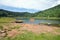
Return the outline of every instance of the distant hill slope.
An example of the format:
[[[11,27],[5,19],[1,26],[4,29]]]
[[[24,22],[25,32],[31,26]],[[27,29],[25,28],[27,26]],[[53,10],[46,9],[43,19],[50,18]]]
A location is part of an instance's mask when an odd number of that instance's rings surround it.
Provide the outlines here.
[[[40,11],[34,14],[35,17],[49,17],[47,16],[52,17],[60,17],[60,5],[58,5],[56,6],[51,8],[43,11]]]
[[[56,5],[58,6],[52,7],[52,8],[41,11],[37,12],[33,14],[34,13],[22,12],[14,12],[1,9],[0,10],[0,17],[60,17],[60,5]]]
[[[13,12],[1,9],[0,10],[0,17],[30,17],[31,15],[31,13],[25,12]]]

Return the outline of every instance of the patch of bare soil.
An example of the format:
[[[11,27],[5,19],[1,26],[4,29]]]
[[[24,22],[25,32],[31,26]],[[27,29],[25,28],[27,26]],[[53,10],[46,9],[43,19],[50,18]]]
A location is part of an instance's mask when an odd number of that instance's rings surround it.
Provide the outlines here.
[[[25,24],[21,23],[23,24],[17,23],[11,23],[8,25],[3,26],[8,29],[9,29],[9,25],[10,27],[19,26],[21,27],[18,29],[12,29],[12,30],[7,32],[8,35],[6,36],[12,37],[20,33],[24,33],[24,29],[25,30],[38,34],[43,33],[48,33],[59,34],[60,36],[60,32],[57,32],[56,29],[60,29],[60,28],[51,26],[40,24],[41,25],[35,24]]]
[[[38,34],[43,33],[48,33],[46,32],[51,33],[60,34],[60,31],[59,33],[55,31],[57,30],[54,29],[58,28],[57,29],[59,28],[51,26],[41,24],[41,25],[29,24],[25,24],[21,25],[24,26],[20,28],[20,30],[24,30],[31,31],[35,33],[40,33]]]

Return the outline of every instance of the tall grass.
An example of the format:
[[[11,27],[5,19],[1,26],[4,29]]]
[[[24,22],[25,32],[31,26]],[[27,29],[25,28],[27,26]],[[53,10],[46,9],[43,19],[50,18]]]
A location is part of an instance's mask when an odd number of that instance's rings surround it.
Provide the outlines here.
[[[7,23],[12,22],[16,19],[7,17],[3,17],[1,18],[0,19],[0,23]]]
[[[39,35],[37,35],[33,33],[29,33],[31,32],[27,33],[26,33],[18,35],[17,36],[13,38],[9,38],[9,37],[4,38],[4,40],[60,40],[60,35],[54,35],[49,33],[45,34],[43,33]]]

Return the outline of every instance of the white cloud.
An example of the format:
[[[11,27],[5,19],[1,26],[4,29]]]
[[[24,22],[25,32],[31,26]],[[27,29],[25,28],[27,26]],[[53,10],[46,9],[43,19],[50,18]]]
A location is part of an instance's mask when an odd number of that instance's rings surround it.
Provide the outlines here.
[[[0,0],[0,4],[3,5],[15,7],[21,8],[34,9],[39,10],[43,10],[49,8],[58,4],[60,4],[60,0]]]
[[[60,0],[58,0],[57,3],[58,4],[60,4]]]

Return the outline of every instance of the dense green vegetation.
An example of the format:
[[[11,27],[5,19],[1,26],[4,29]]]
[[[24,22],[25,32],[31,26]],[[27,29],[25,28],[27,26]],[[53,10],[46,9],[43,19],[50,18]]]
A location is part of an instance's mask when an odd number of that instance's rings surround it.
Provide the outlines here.
[[[60,5],[58,5],[54,7],[46,10],[35,13],[34,16],[39,17],[60,17]]]
[[[22,12],[13,12],[1,9],[0,10],[0,17],[60,17],[60,5],[58,5],[49,9],[37,12],[33,14],[34,13]]]
[[[0,10],[0,17],[30,17],[32,15],[30,13],[26,12],[13,12],[1,9]]]

